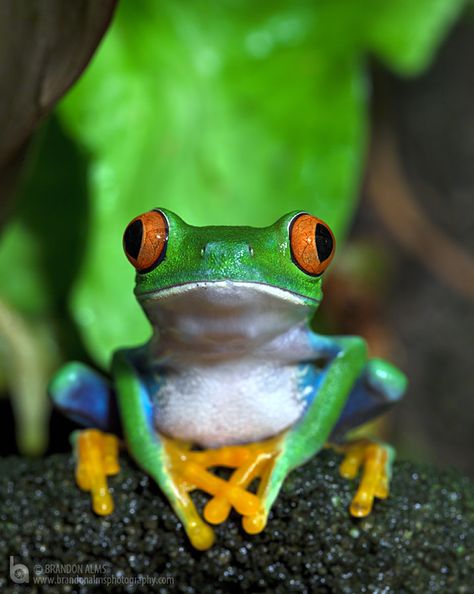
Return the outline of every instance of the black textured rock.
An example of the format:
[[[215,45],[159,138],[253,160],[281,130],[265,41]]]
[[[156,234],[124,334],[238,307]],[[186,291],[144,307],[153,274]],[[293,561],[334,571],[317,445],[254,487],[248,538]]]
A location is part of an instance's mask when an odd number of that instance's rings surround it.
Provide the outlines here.
[[[0,592],[85,592],[98,591],[223,592],[240,590],[249,592],[394,593],[474,593],[474,485],[456,472],[441,472],[429,467],[403,462],[395,465],[391,497],[385,501],[378,501],[372,514],[364,520],[351,519],[347,510],[356,483],[339,478],[337,470],[339,455],[325,451],[289,476],[272,513],[266,531],[251,537],[243,532],[237,514],[216,529],[216,544],[209,551],[200,553],[190,547],[182,528],[156,485],[126,458],[122,458],[122,473],[110,480],[116,507],[115,512],[107,518],[100,518],[91,513],[89,496],[76,488],[73,476],[73,462],[69,456],[56,455],[43,460],[31,461],[13,457],[0,460],[0,541]],[[23,564],[29,569],[29,587],[14,585],[9,577],[9,556],[15,564]],[[65,575],[77,582],[80,576],[93,585],[35,585],[33,579]],[[143,582],[160,577],[162,584],[151,586]],[[205,500],[205,496],[197,493],[195,498],[200,506]],[[107,586],[107,578],[113,578],[117,585]]]

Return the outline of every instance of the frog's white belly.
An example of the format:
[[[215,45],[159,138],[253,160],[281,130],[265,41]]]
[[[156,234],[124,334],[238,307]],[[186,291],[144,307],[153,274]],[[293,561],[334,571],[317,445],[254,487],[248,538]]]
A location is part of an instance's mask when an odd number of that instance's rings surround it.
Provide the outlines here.
[[[167,373],[155,398],[155,424],[159,431],[172,437],[191,441],[203,447],[217,447],[231,444],[253,442],[272,436],[292,425],[302,414],[305,403],[298,390],[298,366],[242,360],[216,365],[194,366]]]

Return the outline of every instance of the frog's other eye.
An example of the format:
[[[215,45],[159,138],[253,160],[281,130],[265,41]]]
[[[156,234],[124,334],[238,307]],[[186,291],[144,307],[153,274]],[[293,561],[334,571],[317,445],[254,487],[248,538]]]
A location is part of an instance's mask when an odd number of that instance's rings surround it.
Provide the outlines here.
[[[138,272],[143,273],[149,272],[159,264],[163,259],[165,255],[168,238],[168,223],[164,214],[158,210],[153,210],[137,217],[130,222],[125,231],[123,238],[123,248],[128,259]]]
[[[335,240],[332,232],[326,223],[319,219],[306,213],[302,213],[295,216],[290,224],[289,232],[291,252],[292,258],[296,265],[307,274],[313,276],[318,276],[322,274],[331,261],[335,250]]]

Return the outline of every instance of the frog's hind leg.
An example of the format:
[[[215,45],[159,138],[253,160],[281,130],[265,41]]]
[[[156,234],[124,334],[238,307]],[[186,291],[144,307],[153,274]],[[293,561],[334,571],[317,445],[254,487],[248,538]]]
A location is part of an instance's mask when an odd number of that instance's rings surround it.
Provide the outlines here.
[[[389,484],[394,456],[394,450],[389,445],[369,440],[360,439],[346,444],[333,446],[336,450],[343,453],[344,457],[339,469],[341,476],[348,479],[354,479],[361,471],[361,477],[358,488],[353,498],[349,509],[351,514],[356,517],[365,517],[371,512],[375,498],[384,499],[389,496]]]
[[[53,378],[49,387],[49,394],[54,406],[70,419],[85,427],[92,427],[120,435],[120,424],[117,404],[114,393],[107,379],[89,367],[79,362],[70,362],[62,367]]]
[[[338,441],[349,431],[385,413],[403,397],[407,383],[406,377],[396,368],[390,364],[380,359],[370,359],[362,375],[356,382],[349,396],[330,437],[330,441]]]
[[[95,429],[85,429],[73,433],[72,437],[76,463],[75,475],[77,484],[80,489],[91,493],[93,511],[99,515],[108,515],[113,512],[114,506],[112,497],[108,488],[107,477],[119,473],[120,469],[118,457],[119,447],[119,440],[115,435],[106,433]]]
[[[84,426],[93,428],[75,431],[72,435],[72,440],[76,463],[76,481],[80,489],[91,492],[93,510],[100,515],[110,514],[113,510],[113,501],[107,485],[107,477],[118,473],[120,469],[118,459],[119,440],[116,436],[105,431],[119,433],[118,413],[114,395],[106,379],[82,363],[71,362],[60,369],[51,382],[49,392],[54,405],[68,417]]]
[[[360,484],[350,506],[350,512],[354,517],[365,517],[371,512],[375,498],[384,499],[389,495],[389,485],[395,452],[389,445],[369,439],[361,439],[346,443],[340,442],[346,432],[377,417],[391,408],[402,396],[406,387],[406,378],[397,368],[380,359],[373,359],[368,362],[363,374],[356,383],[349,397],[337,423],[330,437],[330,442],[335,442],[334,448],[345,455],[340,467],[340,473],[344,478],[353,479],[361,472]]]

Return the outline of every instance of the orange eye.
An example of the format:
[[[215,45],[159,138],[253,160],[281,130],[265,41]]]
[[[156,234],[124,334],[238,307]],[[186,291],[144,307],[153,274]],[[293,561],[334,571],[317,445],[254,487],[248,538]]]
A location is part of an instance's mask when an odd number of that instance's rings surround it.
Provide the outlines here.
[[[322,274],[331,261],[335,250],[335,239],[328,225],[321,220],[311,215],[305,213],[301,213],[292,220],[289,230],[291,252],[293,260],[297,266],[307,274],[313,276],[318,276]]]
[[[124,232],[123,241],[123,245],[125,253],[128,259],[138,272],[144,273],[150,271],[158,265],[163,259],[165,255],[168,237],[168,225],[167,220],[162,212],[158,210],[153,210],[137,217],[131,221]]]

